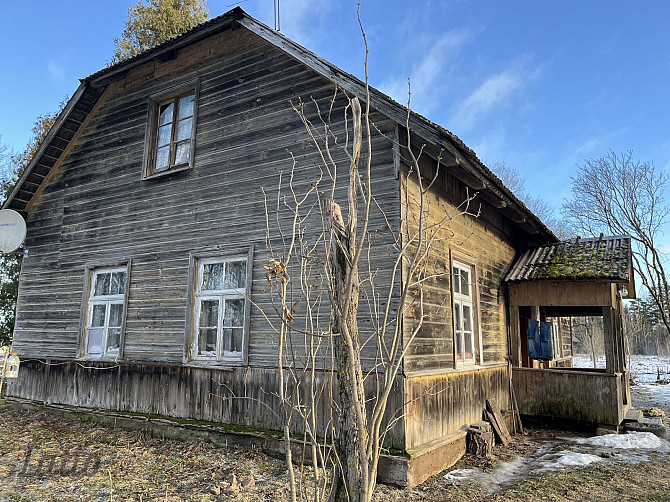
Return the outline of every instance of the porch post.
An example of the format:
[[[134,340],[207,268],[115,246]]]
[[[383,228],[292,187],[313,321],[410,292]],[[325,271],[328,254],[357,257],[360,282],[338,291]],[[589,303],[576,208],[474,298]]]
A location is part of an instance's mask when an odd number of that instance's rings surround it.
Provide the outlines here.
[[[616,348],[616,339],[614,323],[615,323],[614,316],[614,310],[610,307],[602,307],[603,317],[604,346],[606,361],[606,372],[612,374],[616,372],[617,365]]]
[[[623,391],[623,404],[630,406],[631,400],[630,377],[630,369],[628,366],[628,360],[626,335],[624,331],[623,312],[623,305],[621,296],[617,291],[617,316],[619,328],[621,358],[622,362],[621,369],[621,373],[623,373],[622,381]]]
[[[511,362],[514,367],[521,367],[521,340],[519,311],[519,307],[516,305],[510,305],[510,317],[509,321],[510,337],[510,358]]]

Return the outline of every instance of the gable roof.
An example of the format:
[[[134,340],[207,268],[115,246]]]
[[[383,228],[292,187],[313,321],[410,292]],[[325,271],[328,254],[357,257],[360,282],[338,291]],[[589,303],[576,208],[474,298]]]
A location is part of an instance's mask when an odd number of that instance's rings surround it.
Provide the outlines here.
[[[366,99],[366,85],[358,78],[341,70],[337,67],[250,16],[237,7],[224,14],[205,22],[182,34],[177,36],[154,48],[85,77],[77,90],[65,107],[2,207],[24,212],[32,199],[91,111],[109,83],[122,78],[132,69],[153,60],[166,61],[175,57],[180,49],[218,33],[241,26],[249,30],[360,99]],[[369,87],[371,107],[404,127],[408,124],[411,136],[422,139],[418,144],[428,143],[425,152],[435,158],[443,158],[445,151],[450,160],[441,164],[478,192],[481,198],[498,208],[511,220],[530,234],[539,234],[542,241],[556,241],[555,236],[484,164],[469,147],[454,134],[414,112],[408,113],[408,109],[374,88]]]
[[[615,236],[605,237],[601,236],[597,238],[578,239],[550,244],[527,250],[516,262],[505,278],[506,281],[551,280],[606,280],[612,282],[631,282],[632,276],[632,259],[631,238],[627,236]]]

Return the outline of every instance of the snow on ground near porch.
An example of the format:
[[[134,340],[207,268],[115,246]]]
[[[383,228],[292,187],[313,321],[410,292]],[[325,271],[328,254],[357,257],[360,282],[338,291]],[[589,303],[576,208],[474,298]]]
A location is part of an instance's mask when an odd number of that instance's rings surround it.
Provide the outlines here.
[[[581,468],[595,463],[612,464],[620,462],[637,463],[649,460],[651,453],[670,454],[670,443],[649,432],[631,432],[626,434],[613,434],[584,438],[558,438],[546,442],[534,454],[527,457],[519,457],[509,462],[501,463],[490,472],[485,472],[480,469],[462,469],[449,472],[443,477],[452,482],[474,482],[484,486],[492,493],[513,485],[530,476],[558,470]],[[631,387],[633,406],[655,406],[663,409],[670,417],[670,384],[664,382],[670,381],[670,357],[646,356],[633,355],[631,361],[631,375],[639,383]],[[573,367],[593,368],[593,363],[589,357],[573,357]],[[596,362],[597,367],[605,368],[605,359],[603,355]],[[657,382],[659,372],[661,381]]]
[[[630,366],[631,376],[638,383],[631,386],[633,405],[648,407],[655,406],[665,411],[666,415],[670,416],[670,379],[670,357],[633,355]],[[575,356],[573,360],[573,367],[593,368],[593,362],[589,356]],[[605,356],[600,356],[596,362],[597,367],[605,368]],[[656,382],[660,376],[660,382]]]
[[[548,441],[529,457],[519,457],[509,462],[501,463],[490,472],[485,472],[478,468],[452,470],[443,477],[450,482],[474,482],[484,486],[492,493],[517,483],[521,480],[531,476],[558,470],[580,468],[596,463],[612,464],[620,462],[637,463],[649,460],[649,454],[653,452],[666,453],[670,452],[670,443],[648,432],[633,432],[626,434],[613,434],[584,438],[558,438]]]
[[[626,434],[609,434],[593,437],[570,439],[575,443],[582,445],[587,445],[605,447],[623,450],[639,449],[642,450],[652,450],[665,453],[670,452],[670,443],[650,432],[630,432]]]

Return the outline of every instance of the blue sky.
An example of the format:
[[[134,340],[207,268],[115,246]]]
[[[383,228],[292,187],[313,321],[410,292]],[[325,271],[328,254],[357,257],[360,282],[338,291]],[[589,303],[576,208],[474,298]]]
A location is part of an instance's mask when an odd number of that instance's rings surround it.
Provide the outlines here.
[[[427,0],[363,0],[362,15],[370,46],[370,83],[404,104],[407,100],[407,78],[412,82],[412,108],[457,134],[488,164],[503,161],[521,172],[534,196],[544,196],[557,207],[569,193],[570,177],[584,158],[599,157],[611,149],[618,151],[633,149],[637,159],[653,161],[659,169],[670,165],[670,102],[667,98],[670,79],[670,2],[655,0],[636,2],[612,0],[573,1]],[[37,115],[55,110],[62,99],[76,90],[78,79],[102,68],[113,53],[113,38],[121,34],[129,5],[136,1],[26,0],[4,4],[0,33],[0,96],[0,142],[20,151],[29,139],[31,127]],[[347,71],[363,77],[363,46],[356,18],[356,3],[352,0],[281,0],[281,32]],[[257,19],[273,26],[273,0],[246,0],[239,5]],[[208,0],[212,17],[233,8],[232,0]]]

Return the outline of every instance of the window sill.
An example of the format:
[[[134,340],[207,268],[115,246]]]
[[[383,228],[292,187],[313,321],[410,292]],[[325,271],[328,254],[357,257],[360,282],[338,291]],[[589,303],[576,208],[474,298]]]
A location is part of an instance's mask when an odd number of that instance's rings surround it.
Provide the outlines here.
[[[117,363],[124,361],[119,357],[119,354],[114,354],[112,355],[98,356],[90,355],[86,355],[81,357],[76,360],[81,361],[88,361],[92,362],[97,361]]]
[[[180,172],[186,171],[192,169],[192,165],[188,164],[174,167],[161,171],[147,175],[146,173],[143,177],[143,180],[147,180],[159,178],[167,176],[175,173]]]
[[[222,360],[220,361],[204,359],[193,359],[191,360],[185,360],[182,365],[186,367],[213,369],[228,371],[233,371],[238,368],[245,367],[244,363],[241,359],[231,360]]]

